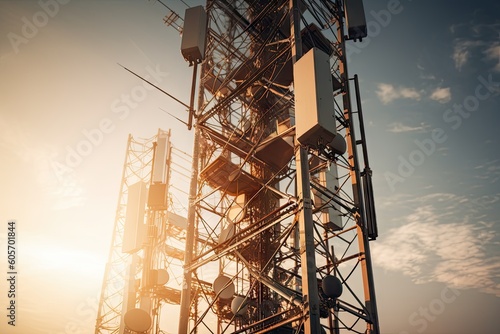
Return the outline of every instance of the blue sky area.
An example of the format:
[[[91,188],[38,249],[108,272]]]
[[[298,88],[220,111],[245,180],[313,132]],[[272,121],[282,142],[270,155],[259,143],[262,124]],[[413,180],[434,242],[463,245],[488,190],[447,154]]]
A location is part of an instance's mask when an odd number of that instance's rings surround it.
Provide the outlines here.
[[[173,130],[173,145],[183,152],[191,152],[192,134],[159,107],[184,119],[186,109],[157,91],[147,90],[145,96],[130,98],[141,82],[118,66],[118,62],[148,77],[182,101],[189,101],[191,70],[180,55],[180,33],[162,23],[168,9],[153,1],[88,1],[76,0],[0,1],[0,238],[5,248],[8,219],[18,220],[18,315],[16,328],[8,326],[4,314],[0,323],[1,333],[61,334],[93,332],[98,298],[110,243],[128,133],[138,137],[152,137],[160,128]],[[374,171],[374,183],[380,236],[372,245],[376,287],[382,332],[389,334],[425,333],[430,334],[496,334],[500,325],[500,156],[500,4],[495,1],[364,1],[370,36],[361,43],[349,42],[349,74],[359,74],[371,166]],[[180,1],[164,1],[181,15],[187,6]],[[98,128],[100,132],[90,147],[83,144]],[[1,255],[2,270],[6,272],[6,254]],[[0,294],[6,294],[7,284],[2,279]],[[177,320],[171,326],[167,331],[176,332]],[[6,298],[2,297],[1,308],[6,309]],[[77,148],[86,154],[73,156]],[[186,0],[187,5],[198,5],[196,1]],[[188,189],[181,181],[176,187]]]

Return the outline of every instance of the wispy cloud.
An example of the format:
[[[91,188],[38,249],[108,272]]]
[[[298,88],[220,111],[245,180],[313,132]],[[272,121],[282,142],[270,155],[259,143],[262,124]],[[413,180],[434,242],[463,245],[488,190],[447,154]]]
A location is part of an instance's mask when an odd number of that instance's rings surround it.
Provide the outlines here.
[[[487,59],[490,60],[496,61],[496,64],[493,69],[495,71],[500,72],[500,43],[496,43],[488,48],[484,51],[484,55],[485,54]]]
[[[426,68],[422,63],[423,63],[422,59],[418,61],[416,65],[417,68],[420,72],[420,76],[419,74],[420,79],[427,80],[435,80],[437,79],[435,75],[431,73],[428,72]]]
[[[426,123],[422,123],[418,126],[411,126],[405,125],[399,122],[395,122],[390,124],[389,125],[389,129],[387,130],[388,132],[397,133],[418,132],[426,132],[429,128],[431,126],[424,124]]]
[[[500,285],[498,281],[500,274],[500,260],[498,235],[493,228],[496,221],[490,221],[484,213],[484,208],[478,210],[475,200],[447,193],[436,193],[413,199],[405,198],[398,205],[412,207],[409,213],[401,218],[405,224],[388,230],[373,247],[373,257],[375,264],[387,270],[398,271],[410,277],[416,283],[438,282],[461,289],[476,289],[493,295],[500,296]],[[495,200],[488,204],[489,208],[494,207],[500,198],[495,196]]]
[[[454,60],[455,66],[457,70],[461,71],[468,61],[470,57],[470,52],[471,48],[477,47],[479,45],[483,43],[479,41],[462,40],[456,39],[452,55],[452,59]]]
[[[494,184],[500,180],[500,160],[496,159],[477,166],[474,169],[476,170],[473,177],[477,179],[487,180],[489,184]]]
[[[449,87],[445,88],[442,88],[438,87],[431,93],[430,98],[431,99],[443,104],[449,102],[451,99],[451,92]]]
[[[452,24],[449,28],[450,32],[453,34],[455,34],[460,28],[464,26],[464,24]]]
[[[397,99],[401,99],[403,98],[416,100],[420,100],[421,94],[417,90],[413,88],[401,87],[396,87],[391,84],[383,83],[379,83],[378,88],[376,92],[378,97],[382,103],[387,104]]]
[[[493,70],[500,71],[500,44],[498,41],[498,32],[500,27],[500,23],[487,24],[481,23],[473,23],[469,23],[450,26],[450,32],[458,37],[453,40],[454,47],[451,57],[454,61],[456,69],[460,71],[466,65],[475,58],[479,58],[482,53],[486,55],[486,60],[496,60]]]
[[[426,80],[435,80],[437,79],[435,75],[431,74],[429,74],[421,73],[420,76],[421,79]]]

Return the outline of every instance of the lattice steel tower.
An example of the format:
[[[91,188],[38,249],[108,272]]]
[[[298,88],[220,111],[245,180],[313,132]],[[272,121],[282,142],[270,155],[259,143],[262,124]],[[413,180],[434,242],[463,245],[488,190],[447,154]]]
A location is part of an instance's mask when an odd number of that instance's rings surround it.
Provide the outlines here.
[[[196,67],[201,64],[197,109],[189,108],[195,127],[194,133],[193,166],[188,215],[185,265],[178,333],[379,333],[369,242],[377,237],[377,230],[371,180],[357,78],[348,77],[346,44],[366,37],[366,23],[361,0],[275,0],[208,0],[205,7],[194,7],[186,11],[181,51],[186,60]],[[351,104],[351,98],[356,101],[356,111]]]
[[[172,212],[172,200],[169,187],[172,174],[179,178],[178,172],[171,168],[172,147],[170,141],[170,131],[159,130],[157,135],[148,139],[135,139],[129,135],[110,252],[104,276],[95,329],[95,333],[137,333],[141,332],[160,333],[160,324],[161,306],[165,304],[180,304],[180,291],[178,287],[181,277],[175,282],[182,264],[186,222],[184,218]]]

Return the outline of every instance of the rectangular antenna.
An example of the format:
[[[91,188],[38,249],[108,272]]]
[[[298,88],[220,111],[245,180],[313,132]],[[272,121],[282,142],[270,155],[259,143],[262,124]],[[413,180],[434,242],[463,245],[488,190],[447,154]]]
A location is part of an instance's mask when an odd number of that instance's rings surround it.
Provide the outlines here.
[[[205,52],[205,47],[207,31],[207,17],[203,6],[197,6],[186,9],[185,13],[183,33],[181,43],[181,52],[185,60],[191,64],[194,63],[199,63],[203,60]]]
[[[346,24],[348,32],[348,38],[354,40],[359,39],[360,41],[367,36],[367,28],[365,15],[364,11],[363,0],[345,0],[344,5]]]

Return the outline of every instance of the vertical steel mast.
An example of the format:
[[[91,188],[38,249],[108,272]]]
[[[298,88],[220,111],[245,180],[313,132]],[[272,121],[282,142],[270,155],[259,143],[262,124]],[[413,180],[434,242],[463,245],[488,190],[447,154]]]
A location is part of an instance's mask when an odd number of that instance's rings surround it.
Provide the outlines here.
[[[371,177],[362,118],[358,82],[355,76],[357,110],[353,110],[344,44],[366,37],[366,24],[361,0],[276,0],[209,0],[204,8],[189,8],[184,21],[184,35],[181,50],[186,61],[201,62],[198,107],[189,111],[194,118],[195,142],[193,153],[193,178],[191,183],[179,333],[364,333],[379,334],[379,328],[369,244],[377,235]],[[206,26],[200,27],[201,19],[206,13]]]

